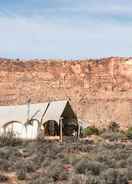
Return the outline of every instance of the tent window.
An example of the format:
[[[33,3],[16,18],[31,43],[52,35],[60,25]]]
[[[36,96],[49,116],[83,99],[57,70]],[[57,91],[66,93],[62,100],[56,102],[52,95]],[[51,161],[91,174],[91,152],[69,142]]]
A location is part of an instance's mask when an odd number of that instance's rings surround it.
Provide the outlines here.
[[[52,120],[47,121],[44,125],[44,135],[49,136],[59,136],[59,127],[56,121]]]

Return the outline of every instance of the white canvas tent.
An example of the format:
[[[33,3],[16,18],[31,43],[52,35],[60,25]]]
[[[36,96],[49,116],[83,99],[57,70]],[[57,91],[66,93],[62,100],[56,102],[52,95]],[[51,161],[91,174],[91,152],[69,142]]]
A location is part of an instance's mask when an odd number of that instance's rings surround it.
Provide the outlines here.
[[[60,119],[61,117],[66,118],[71,118],[69,119],[75,118],[75,119],[77,118],[74,112],[71,107],[70,103],[66,100],[62,101],[54,101],[50,102],[49,106],[47,110],[43,119],[42,118],[42,123],[44,123],[50,120],[54,120],[55,121],[59,124]]]
[[[1,106],[0,109],[0,133],[2,133],[5,131],[12,131],[17,137],[24,138],[32,139],[36,138],[38,129],[38,121],[40,122],[44,112],[45,112],[48,105],[48,103],[40,103],[36,104],[30,104],[30,119],[34,114],[32,125],[28,123],[26,127],[25,124],[27,122],[28,114],[28,106],[26,105],[7,106]]]
[[[41,127],[46,123],[48,123],[52,121],[56,122],[59,129],[61,128],[62,133],[62,129],[66,127],[66,126],[70,121],[71,125],[74,121],[77,127],[77,119],[76,115],[72,109],[70,104],[67,100],[61,101],[55,101],[43,103],[34,104],[30,104],[30,109],[28,105],[5,106],[0,106],[0,132],[2,133],[6,132],[11,131],[17,136],[21,138],[31,139],[35,139],[37,137],[38,133],[38,128]],[[31,120],[32,118],[32,122],[27,120]],[[62,123],[61,125],[60,123],[60,119]]]
[[[53,129],[52,133],[53,131],[54,136],[59,135],[61,138],[62,140],[62,135],[72,135],[73,131],[78,131],[78,124],[77,117],[72,108],[69,102],[70,101],[63,100],[65,101],[56,101],[50,102],[49,106],[45,114],[45,115],[42,120],[42,125],[44,125],[44,135],[45,133],[45,129],[47,130],[46,133],[46,134],[50,134],[50,129]]]

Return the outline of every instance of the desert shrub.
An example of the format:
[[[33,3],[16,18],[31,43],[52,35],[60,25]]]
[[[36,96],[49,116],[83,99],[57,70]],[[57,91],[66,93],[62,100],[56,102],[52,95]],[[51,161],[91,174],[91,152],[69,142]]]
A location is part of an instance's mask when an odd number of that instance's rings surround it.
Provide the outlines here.
[[[128,166],[132,166],[132,155],[129,155],[128,159],[127,157],[127,164]]]
[[[16,160],[22,157],[22,155],[19,150],[19,149],[16,148],[11,146],[4,146],[6,147],[1,147],[0,150],[0,159],[7,160],[10,162],[16,162]]]
[[[110,168],[106,170],[107,171],[102,172],[100,177],[101,183],[102,184],[128,184],[128,180],[127,173],[125,169],[116,169]]]
[[[131,127],[129,128],[128,128],[127,132],[126,130],[126,135],[128,139],[132,139],[132,127]]]
[[[89,127],[88,127],[84,129],[83,128],[83,132],[84,136],[95,135],[99,135],[99,131],[98,128],[97,128],[93,126]]]
[[[121,143],[115,143],[117,144],[113,143],[111,144],[104,142],[103,142],[98,145],[95,146],[98,147],[99,145],[100,150],[106,149],[107,150],[111,150],[112,151],[118,148],[119,149],[121,150],[126,148],[126,145]]]
[[[105,151],[99,152],[96,157],[96,160],[104,164],[104,165],[106,169],[110,167],[115,167],[115,161],[116,161],[114,157],[111,155],[110,151],[106,150]]]
[[[8,171],[12,170],[10,171],[14,171],[16,163],[17,161],[18,163],[18,160],[22,158],[22,155],[17,147],[7,146],[3,146],[5,147],[1,147],[0,150],[0,169],[5,171],[9,170]]]
[[[86,184],[102,184],[99,176],[89,175],[88,176],[88,180],[87,178]],[[106,184],[106,183],[105,182],[105,184]]]
[[[97,152],[96,156],[96,160],[100,162],[104,162],[108,159],[112,160],[111,159],[111,155],[109,150],[101,150]]]
[[[132,156],[130,154],[129,156],[126,162],[127,162],[127,166],[126,166],[128,170],[128,174],[127,172],[129,180],[132,180]]]
[[[8,177],[2,174],[0,174],[0,183],[4,183],[8,181]]]
[[[122,159],[126,160],[128,158],[129,154],[127,151],[128,150],[117,148],[114,150],[113,149],[112,156],[117,160],[115,161],[119,160],[123,160]]]
[[[53,180],[52,179],[52,178],[40,176],[36,178],[33,178],[30,182],[29,180],[28,184],[54,184]]]
[[[96,156],[96,160],[100,162],[102,162],[107,166],[110,168],[110,167],[117,168],[115,167],[119,168],[120,167],[125,168],[127,165],[127,159],[130,154],[127,150],[127,148],[122,145],[120,147],[120,143],[119,145],[113,144],[113,145],[111,144],[107,146],[105,145],[100,145],[98,149],[94,151],[98,152],[97,153]]]
[[[52,159],[56,159],[55,160],[60,156],[57,156],[61,153],[63,153],[63,149],[62,151],[59,145],[60,144],[52,141],[53,142],[46,141],[42,142],[38,142],[37,140],[37,144],[35,143],[34,157],[33,157],[32,161],[34,164],[35,169],[42,167],[45,167],[49,165]]]
[[[16,166],[16,170],[23,170],[28,173],[34,172],[36,168],[35,166],[35,162],[34,164],[31,160],[23,160],[25,159],[21,160],[17,162],[15,168]]]
[[[126,160],[122,159],[122,160],[117,161],[119,160],[115,161],[115,163],[116,168],[126,168],[127,167],[127,163]]]
[[[110,141],[115,141],[122,140],[126,139],[126,137],[124,133],[120,132],[107,131],[103,133],[102,132],[101,137],[105,138],[103,139],[108,139]]]
[[[64,169],[64,167],[63,163],[60,162],[62,161],[57,162],[59,161],[54,161],[56,162],[53,162],[50,166],[48,170],[48,176],[54,180],[55,181],[67,180],[69,175],[69,172],[68,171]]]
[[[0,150],[0,158],[3,159],[9,159],[10,155],[11,155],[11,151],[10,147],[1,147]]]
[[[132,166],[127,166],[127,176],[129,180],[132,180]]]
[[[41,164],[41,167],[44,168],[50,165],[50,161],[51,161],[49,157],[46,157]]]
[[[16,172],[16,175],[18,180],[25,180],[26,178],[26,170],[24,168],[20,168],[22,169],[18,169]]]
[[[30,160],[26,161],[28,160],[25,161],[25,166],[24,166],[26,171],[28,172],[26,173],[30,173],[35,171],[35,163],[34,163]]]
[[[7,171],[8,171],[11,166],[10,162],[6,159],[0,159],[0,170]]]
[[[92,144],[88,144],[90,143],[88,142],[83,143],[85,142],[81,143],[83,142],[77,142],[79,143],[70,144],[66,147],[65,148],[65,152],[70,153],[84,152],[88,152],[92,150],[93,149],[93,145]]]
[[[55,157],[57,160],[58,157],[58,153],[59,155],[62,151],[63,153],[64,148],[62,144],[61,146],[58,142],[54,142],[50,144],[49,143],[48,156],[54,159]]]
[[[38,153],[36,153],[34,158],[33,161],[35,163],[35,167],[38,168],[40,167],[45,160],[45,157],[47,156],[45,156],[41,153],[38,151]]]
[[[23,141],[19,138],[16,138],[14,134],[11,132],[7,132],[6,134],[0,135],[0,147],[5,146],[14,146],[21,145]]]
[[[110,123],[108,128],[114,132],[120,131],[119,130],[120,127],[119,124],[115,122],[112,122]]]
[[[74,166],[75,165],[80,161],[80,157],[75,154],[66,154],[63,159],[63,163],[66,164],[70,164]]]
[[[28,174],[29,173],[36,171],[35,170],[35,163],[31,162],[33,161],[28,160],[28,162],[27,160],[25,164],[25,168]]]
[[[87,184],[87,176],[85,175],[79,174],[81,175],[77,174],[76,176],[75,172],[72,176],[72,178],[71,176],[68,182],[68,184]]]
[[[90,173],[94,175],[99,175],[101,170],[105,169],[104,168],[104,165],[97,161],[93,161],[84,159],[85,160],[81,160],[77,163],[76,168],[76,172],[80,174],[83,174]]]
[[[56,159],[59,157],[57,156],[61,154],[59,153],[63,153],[64,147],[64,145],[61,145],[59,142],[55,141],[45,141],[45,142],[36,144],[36,150],[35,150],[37,158],[36,156],[36,158],[37,160],[35,161],[40,161],[41,164],[45,158],[45,157],[49,157],[51,159]]]

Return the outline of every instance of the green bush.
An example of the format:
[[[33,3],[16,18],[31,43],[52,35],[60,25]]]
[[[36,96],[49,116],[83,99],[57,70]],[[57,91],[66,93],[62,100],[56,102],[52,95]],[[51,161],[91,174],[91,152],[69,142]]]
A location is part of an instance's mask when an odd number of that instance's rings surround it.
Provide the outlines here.
[[[76,168],[76,172],[80,174],[85,174],[90,173],[94,175],[99,175],[101,170],[104,169],[104,165],[97,161],[93,161],[84,159],[84,160],[79,161],[79,163],[77,163]]]
[[[128,129],[126,133],[126,135],[128,139],[132,139],[132,127],[128,128]]]
[[[84,136],[97,135],[99,135],[99,132],[98,128],[97,128],[93,126],[89,127],[88,127],[84,129],[83,128],[83,132]]]

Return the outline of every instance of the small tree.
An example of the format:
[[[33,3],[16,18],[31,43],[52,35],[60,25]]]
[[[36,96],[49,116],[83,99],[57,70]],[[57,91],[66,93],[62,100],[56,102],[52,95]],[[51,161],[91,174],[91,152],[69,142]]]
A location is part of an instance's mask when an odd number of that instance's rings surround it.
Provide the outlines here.
[[[114,132],[118,132],[120,128],[119,124],[115,122],[111,122],[109,126],[109,129],[113,131]]]
[[[91,126],[86,128],[82,131],[85,133],[82,133],[86,136],[95,135],[99,135],[99,131],[98,128],[94,127],[95,126]]]

